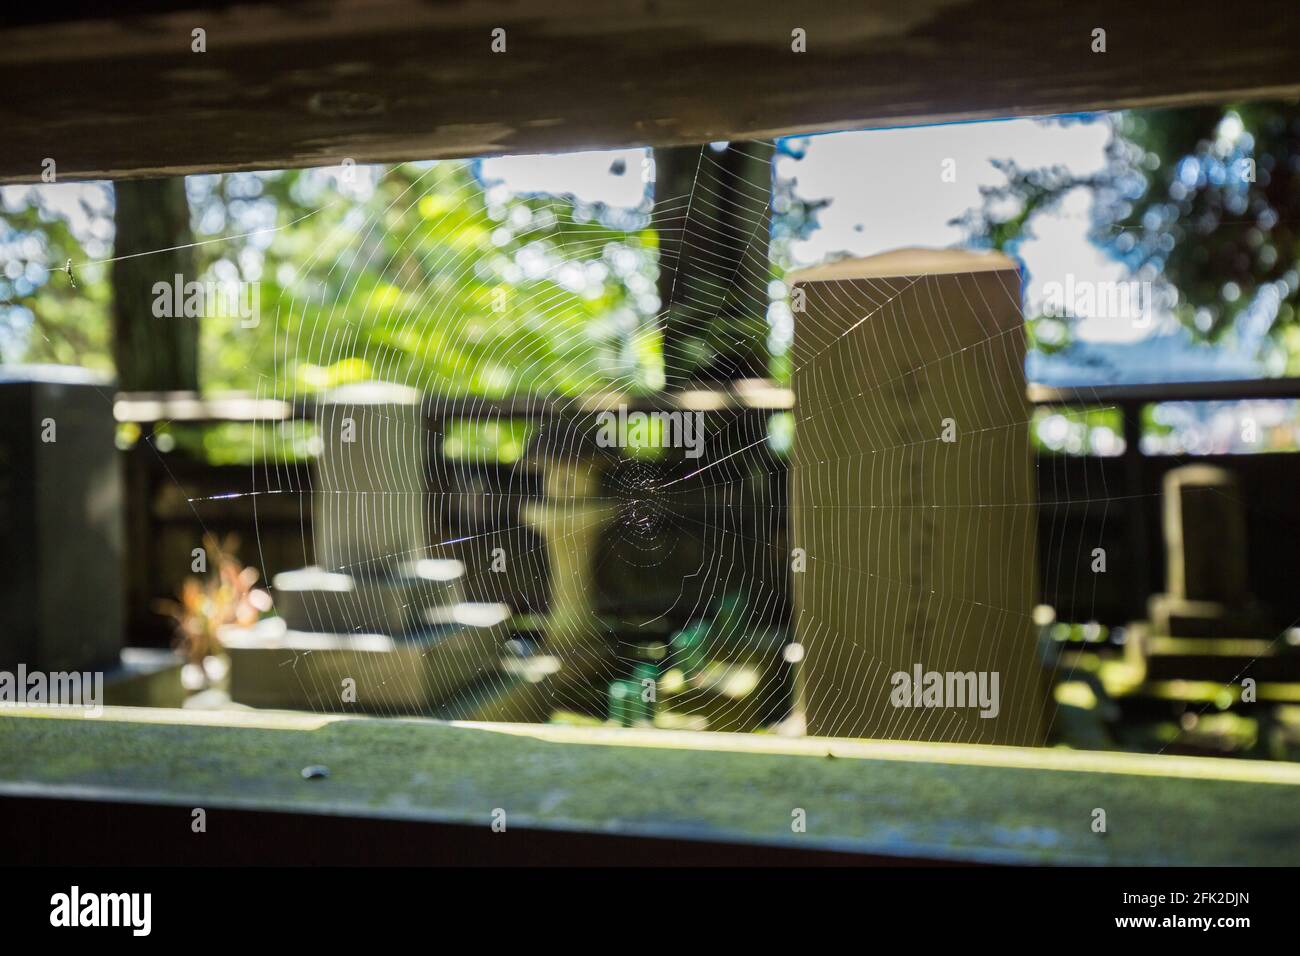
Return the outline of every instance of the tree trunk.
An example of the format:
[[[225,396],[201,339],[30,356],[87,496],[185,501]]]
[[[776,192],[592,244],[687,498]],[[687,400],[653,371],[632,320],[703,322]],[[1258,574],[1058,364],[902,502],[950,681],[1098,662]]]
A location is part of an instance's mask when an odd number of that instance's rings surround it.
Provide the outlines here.
[[[656,177],[654,222],[660,237],[659,283],[667,387],[764,376],[768,375],[767,321],[773,144],[736,141],[720,152],[709,146],[659,148],[654,151]]]
[[[197,279],[192,250],[184,247],[192,241],[184,177],[163,179],[122,181],[115,184],[116,210],[115,257],[134,256],[113,262],[112,282],[114,291],[113,346],[120,390],[126,391],[197,390],[199,386],[198,355],[199,318],[176,313],[155,317],[155,283],[166,283],[169,288]]]

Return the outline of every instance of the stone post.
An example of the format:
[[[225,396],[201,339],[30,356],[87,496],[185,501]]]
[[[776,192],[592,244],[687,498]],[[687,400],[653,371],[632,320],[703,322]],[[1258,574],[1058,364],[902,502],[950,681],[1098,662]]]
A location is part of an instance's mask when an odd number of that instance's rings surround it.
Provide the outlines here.
[[[1037,583],[1035,482],[1024,374],[1025,345],[1017,268],[1007,257],[950,251],[909,250],[825,267],[791,276],[795,331],[793,362],[796,426],[791,466],[796,638],[805,651],[800,677],[809,734],[1016,744],[1043,742],[1047,696],[1031,621]]]

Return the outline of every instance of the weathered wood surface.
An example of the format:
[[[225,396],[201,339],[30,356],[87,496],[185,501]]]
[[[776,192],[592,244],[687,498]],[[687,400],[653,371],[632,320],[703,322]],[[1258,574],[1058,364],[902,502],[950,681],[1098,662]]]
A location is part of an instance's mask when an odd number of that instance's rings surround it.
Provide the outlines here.
[[[1294,864],[1300,861],[1300,767],[1289,764],[1018,748],[524,725],[456,724],[266,712],[219,713],[110,707],[97,719],[57,716],[51,711],[0,710],[0,806],[40,800],[207,809],[210,840],[225,809],[481,826],[488,833],[495,807],[507,810],[508,833],[555,832],[831,851],[912,860],[1110,864]],[[24,820],[0,812],[0,832],[24,840]],[[300,771],[309,764],[329,767],[328,779],[304,780]],[[807,811],[807,833],[791,832],[793,809]],[[1092,832],[1092,813],[1106,809],[1108,833]],[[437,863],[439,848],[428,845],[429,861]]]
[[[525,0],[466,3],[383,0],[224,3],[152,2],[133,5],[148,12],[108,20],[113,6],[80,2],[10,7],[0,28],[1,181],[36,181],[45,158],[55,158],[60,179],[138,176],[448,157],[640,144],[668,145],[841,128],[1285,95],[1300,93],[1300,17],[1289,0],[1263,0],[1235,18],[1221,4],[1111,0],[1080,4],[1017,0],[932,0],[786,3],[781,0]],[[1107,53],[1092,53],[1092,30],[1107,30]],[[207,52],[191,53],[192,30],[206,29]],[[506,52],[491,52],[491,30],[506,29]],[[806,30],[806,53],[792,52],[794,29]]]

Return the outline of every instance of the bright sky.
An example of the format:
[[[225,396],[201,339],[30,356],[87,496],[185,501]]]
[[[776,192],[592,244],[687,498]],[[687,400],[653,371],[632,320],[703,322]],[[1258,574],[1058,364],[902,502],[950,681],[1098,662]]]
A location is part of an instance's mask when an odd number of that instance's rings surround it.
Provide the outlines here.
[[[796,194],[808,200],[829,198],[832,202],[818,213],[819,228],[792,250],[799,265],[811,265],[840,253],[861,256],[908,246],[943,248],[963,242],[963,230],[949,223],[982,204],[980,188],[1005,182],[990,160],[1013,159],[1023,168],[1060,165],[1080,175],[1101,169],[1111,128],[1103,117],[1093,121],[1013,120],[827,134],[793,139],[788,144],[803,157],[778,155],[776,175],[797,180]],[[648,151],[641,148],[566,154],[498,157],[480,160],[479,173],[486,182],[517,193],[571,194],[581,200],[621,208],[639,207],[645,197]],[[1027,312],[1041,305],[1048,282],[1120,282],[1133,278],[1088,240],[1092,198],[1081,189],[1070,195],[1058,210],[1035,218],[1032,237],[1018,249],[1028,271]],[[1075,338],[1102,348],[1145,339],[1153,359],[1132,355],[1139,365],[1170,364],[1167,348],[1185,343],[1185,333],[1169,334],[1177,323],[1157,310],[1145,326],[1128,317],[1085,316],[1074,328]],[[86,188],[75,185],[42,188],[77,223]],[[1228,356],[1224,350],[1199,350],[1196,360],[1248,362],[1232,374],[1249,374],[1249,358]],[[941,176],[949,159],[956,176],[952,182]],[[1149,368],[1133,374],[1151,375]]]
[[[644,162],[648,156],[649,150],[637,148],[607,151],[589,151],[565,154],[508,156],[484,159],[480,165],[480,175],[485,182],[503,181],[508,188],[517,193],[570,193],[587,202],[602,202],[612,207],[633,208],[641,203],[645,195]]]
[[[822,227],[793,249],[801,264],[812,264],[840,251],[862,256],[909,246],[944,247],[960,244],[965,238],[962,228],[949,224],[969,209],[982,205],[980,187],[1004,184],[1005,178],[990,164],[992,159],[1014,159],[1022,168],[1061,166],[1083,176],[1101,170],[1111,132],[1106,122],[1070,123],[1011,120],[1005,121],[830,134],[807,139],[805,158],[781,157],[777,164],[778,176],[797,179],[797,194],[807,199],[831,197],[832,203],[818,214]],[[1057,212],[1036,218],[1033,238],[1019,248],[1031,279],[1026,293],[1031,304],[1042,302],[1042,284],[1073,274],[1075,281],[1117,281],[1129,278],[1124,269],[1088,240],[1092,200],[1082,189],[1070,195]],[[1077,337],[1092,341],[1130,341],[1150,334],[1125,318],[1094,318],[1079,323]],[[949,183],[940,175],[949,159],[955,174]]]
[[[797,180],[797,193],[804,198],[833,200],[819,215],[820,228],[792,250],[801,265],[815,264],[834,254],[868,255],[907,246],[944,247],[961,243],[964,233],[950,222],[981,203],[979,188],[1004,181],[989,159],[1013,158],[1023,167],[1062,165],[1081,175],[1101,169],[1110,132],[1106,122],[1004,121],[827,134],[795,140],[804,157],[778,156],[776,175]],[[483,178],[517,192],[570,193],[585,201],[630,208],[644,200],[647,151],[642,148],[549,155],[525,155],[483,159],[479,168]],[[1036,219],[1035,237],[1020,248],[1031,278],[1026,294],[1032,307],[1042,300],[1042,284],[1073,273],[1075,280],[1115,281],[1127,278],[1123,269],[1087,240],[1091,198],[1081,190],[1070,196],[1059,212]],[[1130,341],[1148,336],[1160,321],[1143,330],[1126,318],[1087,318],[1076,327],[1077,338],[1097,342]],[[88,198],[103,203],[103,195],[76,184],[44,187],[47,200],[74,220],[84,220],[79,204]],[[955,182],[944,182],[941,174],[945,160],[955,161]]]
[[[827,134],[795,140],[804,157],[779,156],[776,175],[797,180],[797,194],[806,199],[831,198],[831,204],[819,213],[820,228],[793,249],[800,265],[812,265],[841,252],[861,256],[909,246],[946,247],[962,243],[964,232],[949,222],[982,203],[980,188],[1005,182],[989,160],[1009,157],[1024,167],[1061,165],[1080,175],[1101,170],[1111,130],[1106,122],[1004,121]],[[483,160],[481,170],[486,181],[501,180],[511,191],[570,193],[586,201],[630,207],[641,203],[644,149],[541,156],[517,156]],[[1075,281],[1121,281],[1129,278],[1123,269],[1088,240],[1092,198],[1080,190],[1069,197],[1056,214],[1040,216],[1035,225],[1036,238],[1023,243],[1021,253],[1031,278],[1026,293],[1032,306],[1042,301],[1042,284],[1073,274]],[[1119,342],[1144,338],[1161,324],[1158,318],[1146,329],[1123,317],[1084,319],[1075,330],[1080,340]],[[940,174],[949,158],[955,162],[955,181],[945,182]]]

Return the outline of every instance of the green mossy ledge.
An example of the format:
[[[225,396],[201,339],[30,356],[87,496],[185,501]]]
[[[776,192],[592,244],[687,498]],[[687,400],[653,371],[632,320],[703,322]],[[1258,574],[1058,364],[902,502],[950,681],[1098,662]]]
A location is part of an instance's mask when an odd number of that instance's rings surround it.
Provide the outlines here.
[[[912,859],[1010,863],[1271,865],[1300,863],[1300,766],[1274,763],[998,747],[529,725],[451,723],[253,711],[221,713],[118,707],[94,719],[48,710],[0,710],[0,795],[302,812],[491,826],[494,808],[505,809],[510,827],[788,846]],[[328,767],[328,778],[305,780],[301,771],[310,764]],[[791,832],[794,809],[806,811],[806,833]],[[1107,833],[1092,831],[1095,808],[1105,809]]]

